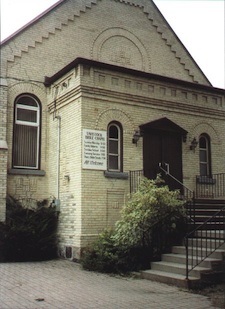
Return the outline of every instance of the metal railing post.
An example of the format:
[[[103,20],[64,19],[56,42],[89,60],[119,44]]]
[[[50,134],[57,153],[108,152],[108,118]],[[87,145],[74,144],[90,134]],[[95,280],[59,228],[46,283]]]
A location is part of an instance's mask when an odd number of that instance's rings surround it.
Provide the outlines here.
[[[185,238],[185,242],[186,252],[186,280],[188,280],[189,272],[189,268],[188,265],[189,267],[188,262],[189,258],[188,251],[189,247],[188,249],[188,238]]]

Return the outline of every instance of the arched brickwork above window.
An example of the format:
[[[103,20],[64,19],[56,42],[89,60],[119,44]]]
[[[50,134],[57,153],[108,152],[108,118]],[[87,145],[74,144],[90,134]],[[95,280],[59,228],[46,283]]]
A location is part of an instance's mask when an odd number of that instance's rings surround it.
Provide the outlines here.
[[[133,133],[135,127],[132,120],[130,116],[122,110],[115,108],[105,109],[101,114],[100,113],[96,121],[95,129],[101,130],[105,130],[110,122],[115,121],[116,121],[122,124],[124,128],[124,132],[127,133]]]

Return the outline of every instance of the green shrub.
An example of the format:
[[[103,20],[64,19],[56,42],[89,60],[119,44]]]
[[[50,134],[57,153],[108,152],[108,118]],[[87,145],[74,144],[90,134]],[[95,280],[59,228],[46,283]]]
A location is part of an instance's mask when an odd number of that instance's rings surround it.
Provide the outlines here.
[[[114,242],[111,236],[113,232],[111,231],[105,230],[103,233],[99,234],[99,236],[97,240],[89,247],[83,252],[81,260],[81,263],[84,269],[108,273],[109,272],[114,272],[115,264],[117,260],[117,251],[115,247],[114,246]]]
[[[185,212],[183,206],[183,202],[179,200],[179,191],[170,191],[168,187],[162,184],[162,179],[158,176],[156,180],[143,179],[137,192],[133,194],[121,212],[121,219],[116,223],[114,231],[106,231],[99,235],[98,239],[85,251],[81,260],[83,268],[103,272],[111,272],[118,273],[144,269],[150,267],[150,261],[160,259],[162,253],[169,252],[172,245],[176,243],[180,243],[185,233]]]
[[[58,217],[54,207],[46,207],[45,201],[37,202],[37,207],[33,209],[23,207],[19,202],[12,198],[8,198],[7,200],[6,223],[2,223],[0,226],[0,247],[1,255],[0,259],[4,261],[34,261],[51,259],[57,257],[57,227]]]
[[[143,268],[143,266],[148,267],[151,261],[145,261],[146,252],[143,251],[143,248],[120,246],[116,245],[113,234],[115,232],[106,230],[100,234],[97,240],[89,247],[83,252],[82,257],[80,261],[84,269],[94,271],[105,273],[125,273]]]
[[[114,239],[115,238],[116,243],[128,246],[148,246],[151,242],[151,235],[150,231],[158,222],[164,223],[171,224],[171,228],[175,226],[176,217],[179,217],[184,215],[183,201],[179,201],[179,191],[170,191],[168,186],[162,185],[163,181],[159,176],[154,180],[143,178],[138,191],[134,193],[126,205],[122,210],[121,215],[121,219],[116,223]],[[169,222],[171,218],[172,222]]]

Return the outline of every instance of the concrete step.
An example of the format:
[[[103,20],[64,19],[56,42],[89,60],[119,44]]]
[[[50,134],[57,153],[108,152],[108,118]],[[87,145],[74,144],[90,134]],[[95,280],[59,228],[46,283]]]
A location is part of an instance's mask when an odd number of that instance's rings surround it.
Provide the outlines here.
[[[182,275],[185,276],[186,274],[186,265],[184,264],[169,262],[162,261],[158,262],[152,262],[151,265],[151,269],[154,270],[176,274]],[[195,277],[200,279],[201,277],[201,273],[210,271],[210,268],[209,268],[197,266],[190,272],[190,276]]]
[[[189,231],[195,230],[197,228],[200,230],[219,230],[223,231],[224,229],[224,223],[222,222],[213,223],[215,222],[209,222],[206,226],[206,224],[203,225],[204,222],[197,221],[194,223],[190,222],[188,227]]]
[[[210,215],[208,215],[202,212],[200,214],[199,210],[198,213],[195,214],[195,220],[197,221],[206,222],[204,221],[208,220],[208,222],[224,222],[224,217],[223,219],[222,215],[220,215],[212,217],[214,215],[213,213]]]
[[[196,198],[195,201],[195,205],[209,205],[213,206],[220,205],[222,204],[225,208],[225,199],[222,198],[218,199],[200,198]]]
[[[169,254],[162,254],[162,261],[167,262],[177,263],[181,264],[186,265],[186,255],[176,254],[171,253]],[[207,258],[199,264],[200,267],[212,269],[217,269],[221,267],[222,262],[220,259],[212,258]],[[192,258],[194,259],[189,259],[189,265],[194,264],[197,262],[199,262],[199,258],[195,257]]]
[[[223,230],[212,230],[214,231],[210,230],[211,231],[206,230],[202,230],[198,231],[198,229],[195,233],[196,236],[204,238],[205,237],[217,238],[224,239],[225,241],[225,231]]]
[[[202,238],[198,237],[200,238],[192,238],[188,239],[188,245],[190,246],[197,247],[201,246],[207,248],[216,248],[225,249],[225,243],[223,239],[222,238],[220,239],[214,240],[216,239],[212,237],[207,239],[206,238]]]
[[[174,274],[172,273],[155,270],[150,269],[152,270],[147,270],[141,271],[141,277],[144,279],[155,281],[167,284],[172,285],[178,286],[182,288],[186,288],[187,289],[191,287],[192,288],[196,287],[200,285],[200,279],[192,276],[189,276],[188,280],[186,280],[186,276],[178,274]]]
[[[193,255],[204,256],[206,254],[207,250],[208,249],[204,248],[201,249],[197,247],[193,247],[195,248],[189,248],[189,253],[191,254],[193,250]],[[223,259],[225,256],[225,250],[223,249],[217,249],[217,250],[213,252],[210,256],[210,258],[214,258],[223,260]],[[172,253],[181,254],[186,255],[186,250],[185,246],[173,246],[172,249]]]
[[[195,209],[204,209],[206,210],[211,209],[216,211],[224,208],[225,206],[225,204],[221,202],[219,203],[195,203],[194,205]],[[188,207],[192,208],[190,207],[192,206],[193,208],[193,205],[192,205]]]
[[[195,205],[194,210],[197,211],[207,213],[207,212],[210,213],[217,213],[218,211],[225,210],[225,206],[221,204],[222,205],[218,205],[215,207],[216,206],[204,205]],[[190,210],[193,210],[193,208],[190,208]]]
[[[162,254],[162,262],[152,262],[150,270],[141,271],[141,276],[142,278],[186,288],[190,288],[200,287],[202,282],[210,282],[210,280],[214,280],[219,275],[224,276],[225,244],[224,218],[217,216],[213,221],[206,225],[203,225],[201,230],[195,231],[195,237],[188,239],[189,247],[189,270],[198,262],[200,264],[190,271],[188,277],[188,281],[186,278],[186,250],[185,246],[172,246],[172,253],[168,254]],[[197,224],[190,226],[190,231],[200,225],[206,220],[207,220],[218,211],[225,207],[225,200],[213,200],[207,201],[204,199],[199,199],[195,205],[196,209],[195,215],[195,219],[197,219]],[[212,248],[222,245],[219,249],[217,249],[211,254],[210,253],[211,248]],[[209,254],[211,255],[203,261],[199,261]],[[191,206],[190,208],[190,214],[191,212]]]
[[[212,217],[212,221],[213,219],[214,221],[223,219],[224,220],[225,211],[220,211],[219,213],[212,211],[207,211],[207,212],[204,210],[196,210],[196,212],[194,213],[190,213],[190,215],[195,216],[197,218],[207,219],[207,220]]]

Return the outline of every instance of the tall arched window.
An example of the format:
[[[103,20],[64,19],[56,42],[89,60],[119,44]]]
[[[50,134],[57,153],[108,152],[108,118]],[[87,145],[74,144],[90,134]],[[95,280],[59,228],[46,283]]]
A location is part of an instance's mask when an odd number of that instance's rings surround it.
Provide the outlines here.
[[[14,121],[13,144],[13,149],[12,162],[13,168],[39,169],[40,145],[40,137],[41,107],[40,103],[37,98],[32,95],[28,94],[25,94],[18,96],[15,102],[14,111]]]
[[[116,122],[111,122],[108,126],[108,169],[109,171],[122,172],[123,167],[122,164],[122,155],[123,157],[122,147],[123,143],[122,138],[123,138],[122,133],[122,127],[120,123]]]
[[[210,176],[211,174],[211,156],[210,137],[206,134],[201,134],[199,140],[199,153],[200,171],[200,175],[203,176]]]

